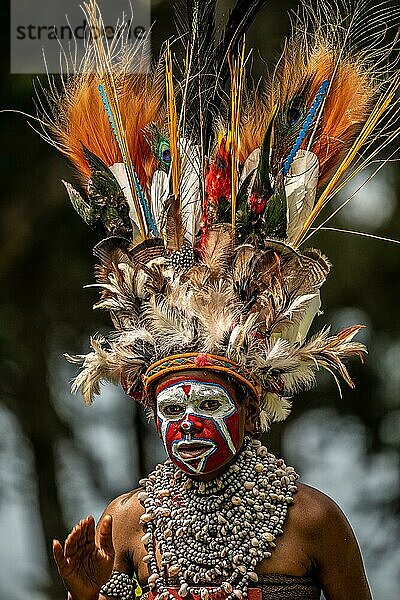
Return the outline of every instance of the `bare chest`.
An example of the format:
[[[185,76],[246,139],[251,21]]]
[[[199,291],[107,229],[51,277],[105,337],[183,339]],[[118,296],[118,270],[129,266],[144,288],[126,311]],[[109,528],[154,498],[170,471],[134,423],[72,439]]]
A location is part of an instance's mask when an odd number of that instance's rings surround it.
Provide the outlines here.
[[[276,547],[271,548],[271,556],[260,563],[256,568],[256,572],[261,575],[265,575],[273,573],[279,573],[294,576],[303,576],[309,574],[312,570],[312,563],[306,541],[297,535],[296,529],[289,520],[282,536],[276,539]],[[145,585],[150,574],[148,566],[146,562],[146,550],[141,540],[141,535],[132,536],[132,547],[131,554],[134,564],[132,565],[137,575],[141,585]],[[159,567],[161,563],[161,556],[158,548],[156,552]]]

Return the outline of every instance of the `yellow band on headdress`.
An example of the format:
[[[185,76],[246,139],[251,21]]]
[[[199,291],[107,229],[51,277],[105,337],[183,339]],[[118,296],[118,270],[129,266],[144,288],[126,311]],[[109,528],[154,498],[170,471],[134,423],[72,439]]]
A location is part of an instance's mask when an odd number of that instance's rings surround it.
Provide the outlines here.
[[[261,383],[259,379],[247,369],[238,363],[221,356],[203,353],[187,353],[169,356],[154,363],[149,367],[143,377],[143,381],[145,396],[149,396],[153,385],[156,381],[170,373],[187,370],[207,370],[224,373],[231,376],[238,381],[247,387],[258,400],[261,398]]]

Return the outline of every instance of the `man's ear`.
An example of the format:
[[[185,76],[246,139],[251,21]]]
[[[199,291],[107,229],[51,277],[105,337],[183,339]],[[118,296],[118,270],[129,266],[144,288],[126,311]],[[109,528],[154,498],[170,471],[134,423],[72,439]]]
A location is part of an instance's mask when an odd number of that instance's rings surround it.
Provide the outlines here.
[[[246,406],[246,412],[245,429],[246,433],[255,433],[258,427],[259,413],[260,413],[259,406],[255,399],[251,396],[247,396],[245,400]]]

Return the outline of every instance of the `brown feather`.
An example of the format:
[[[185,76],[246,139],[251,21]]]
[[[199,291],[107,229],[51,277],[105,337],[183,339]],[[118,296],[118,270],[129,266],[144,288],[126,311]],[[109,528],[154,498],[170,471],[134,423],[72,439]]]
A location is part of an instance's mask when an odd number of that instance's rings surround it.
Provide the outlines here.
[[[215,277],[220,277],[226,268],[233,251],[233,237],[232,228],[226,224],[221,224],[221,225],[209,228],[207,234],[200,250],[200,256],[203,264],[207,266]]]

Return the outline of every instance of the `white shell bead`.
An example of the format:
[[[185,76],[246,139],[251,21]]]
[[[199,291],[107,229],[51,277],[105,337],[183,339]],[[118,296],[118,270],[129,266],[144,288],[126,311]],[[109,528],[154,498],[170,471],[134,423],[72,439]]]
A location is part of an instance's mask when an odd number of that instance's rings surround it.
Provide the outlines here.
[[[151,521],[154,519],[154,514],[152,513],[144,513],[140,518],[140,522],[141,524],[150,522]]]
[[[219,524],[223,525],[227,524],[228,521],[227,520],[221,513],[218,513],[218,515],[217,519]]]
[[[151,537],[152,537],[150,533],[145,533],[141,538],[141,542],[146,545],[150,541]]]
[[[175,565],[171,565],[168,570],[168,573],[170,577],[173,577],[178,574],[181,570],[181,565],[177,564],[173,564]]]
[[[180,595],[178,596],[184,597],[188,595],[188,585],[187,583],[183,583],[179,589],[178,594]]]
[[[244,484],[244,488],[247,490],[252,490],[255,486],[255,482],[245,481]]]
[[[257,456],[262,457],[266,457],[268,453],[267,449],[263,446],[261,446],[257,448],[256,453],[257,451]]]
[[[164,531],[164,537],[167,539],[172,537],[172,530],[168,528],[167,527]]]
[[[173,557],[172,553],[170,552],[165,552],[162,557],[163,561],[166,563],[170,563]]]

